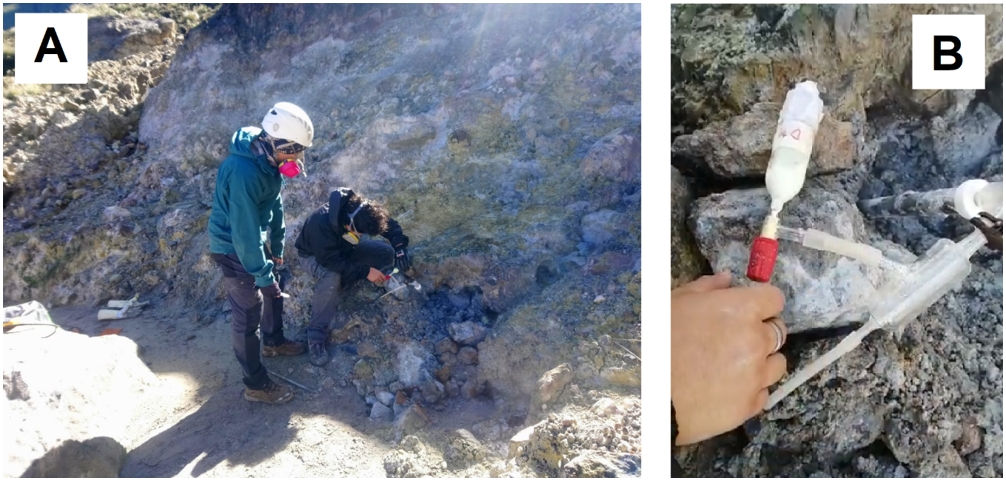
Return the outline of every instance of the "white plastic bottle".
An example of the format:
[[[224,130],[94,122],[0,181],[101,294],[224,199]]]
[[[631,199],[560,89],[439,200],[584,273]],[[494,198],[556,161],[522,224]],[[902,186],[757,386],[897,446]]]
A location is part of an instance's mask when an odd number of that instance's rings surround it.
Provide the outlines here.
[[[765,176],[766,186],[771,197],[771,210],[773,215],[778,215],[784,204],[796,196],[802,188],[805,178],[816,133],[823,115],[823,105],[816,83],[804,80],[788,92],[781,111],[774,138],[771,156]]]
[[[778,216],[784,205],[799,193],[804,183],[815,136],[823,115],[823,105],[816,83],[812,81],[803,81],[788,92],[780,114],[773,140],[773,148],[765,176],[766,186],[771,198],[770,214],[766,218],[760,235],[752,245],[748,268],[748,277],[757,282],[769,282],[773,270],[778,249],[776,234],[779,223]]]

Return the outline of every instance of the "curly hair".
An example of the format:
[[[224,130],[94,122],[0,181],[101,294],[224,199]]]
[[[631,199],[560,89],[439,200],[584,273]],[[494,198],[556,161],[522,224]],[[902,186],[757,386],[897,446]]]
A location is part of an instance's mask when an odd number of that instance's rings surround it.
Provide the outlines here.
[[[353,221],[354,226],[358,232],[369,235],[380,235],[387,231],[390,215],[387,209],[379,202],[367,199],[355,193],[353,193],[345,204],[344,213],[346,220],[348,224],[348,214],[356,210],[361,204],[365,204],[363,208],[358,212]]]

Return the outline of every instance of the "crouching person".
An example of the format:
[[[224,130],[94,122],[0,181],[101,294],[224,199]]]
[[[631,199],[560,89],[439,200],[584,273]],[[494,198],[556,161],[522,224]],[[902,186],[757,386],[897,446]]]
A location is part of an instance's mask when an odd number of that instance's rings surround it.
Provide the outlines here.
[[[328,202],[316,210],[305,223],[295,243],[303,270],[313,275],[317,282],[312,300],[312,316],[307,330],[310,361],[313,365],[323,366],[330,360],[326,345],[330,323],[335,317],[343,292],[358,282],[365,279],[377,285],[383,285],[386,275],[396,266],[402,273],[410,269],[410,258],[407,250],[409,239],[403,232],[398,222],[391,218],[386,208],[377,202],[363,198],[348,188],[339,188],[331,193]],[[390,243],[379,240],[361,240],[361,234],[385,237]]]

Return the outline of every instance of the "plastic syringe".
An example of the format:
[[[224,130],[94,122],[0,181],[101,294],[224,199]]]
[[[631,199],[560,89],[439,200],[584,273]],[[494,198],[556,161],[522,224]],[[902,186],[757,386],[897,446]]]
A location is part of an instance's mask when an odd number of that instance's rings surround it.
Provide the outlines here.
[[[845,354],[856,348],[868,334],[878,329],[899,325],[918,316],[948,292],[958,286],[971,271],[970,257],[988,241],[980,231],[976,230],[956,244],[948,239],[941,239],[928,250],[925,256],[912,264],[908,275],[901,279],[892,280],[883,289],[889,293],[880,297],[881,301],[870,306],[870,318],[862,327],[848,336],[832,349],[795,373],[769,397],[764,409],[770,409],[793,391]]]

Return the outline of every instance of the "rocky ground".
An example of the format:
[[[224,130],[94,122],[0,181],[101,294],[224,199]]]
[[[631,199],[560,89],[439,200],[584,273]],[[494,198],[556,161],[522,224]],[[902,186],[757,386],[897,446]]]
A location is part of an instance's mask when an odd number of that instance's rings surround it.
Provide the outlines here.
[[[160,394],[119,400],[142,405],[134,423],[109,435],[127,451],[121,474],[137,476],[211,475],[390,476],[479,474],[532,476],[570,474],[638,476],[641,462],[639,414],[640,210],[639,184],[640,66],[639,6],[429,6],[231,5],[205,13],[96,11],[91,19],[89,83],[33,91],[4,84],[4,304],[42,300],[60,325],[93,335],[102,331],[93,314],[106,300],[139,297],[151,303],[141,318],[115,322],[140,349]],[[289,337],[297,338],[308,318],[313,281],[298,269],[292,242],[306,216],[340,184],[385,202],[410,237],[417,289],[398,299],[368,285],[349,294],[331,337],[333,363],[319,370],[300,358],[275,363],[276,372],[306,386],[294,402],[273,411],[239,401],[240,375],[229,348],[229,317],[218,270],[208,258],[206,227],[216,171],[234,129],[257,124],[266,108],[281,100],[299,103],[311,114],[318,135],[306,161],[308,177],[290,181],[284,190],[290,274],[284,320]],[[19,476],[33,457],[98,430],[87,431],[87,409],[76,422],[83,433],[39,435],[9,472]]]
[[[867,217],[855,206],[858,200],[904,192],[953,187],[970,178],[1002,180],[1002,6],[890,6],[886,5],[800,6],[690,6],[673,7],[673,180],[678,188],[673,204],[674,270],[678,284],[711,270],[729,269],[742,278],[750,244],[768,210],[767,194],[759,184],[769,157],[771,132],[790,82],[810,78],[820,85],[827,115],[816,138],[808,179],[801,193],[781,213],[784,226],[813,228],[874,245],[893,259],[910,262],[942,237],[958,240],[972,230],[966,221],[941,215],[929,217]],[[931,307],[901,333],[879,332],[759,418],[726,435],[673,453],[685,468],[702,476],[896,477],[935,476],[1002,477],[1002,258],[984,249],[972,258],[973,270],[961,286]],[[865,320],[867,304],[884,277],[857,262],[782,243],[773,282],[788,295],[784,315],[793,334],[784,350],[792,371],[818,357]],[[975,12],[986,14],[988,88],[983,91],[911,91],[906,63],[912,13]]]

